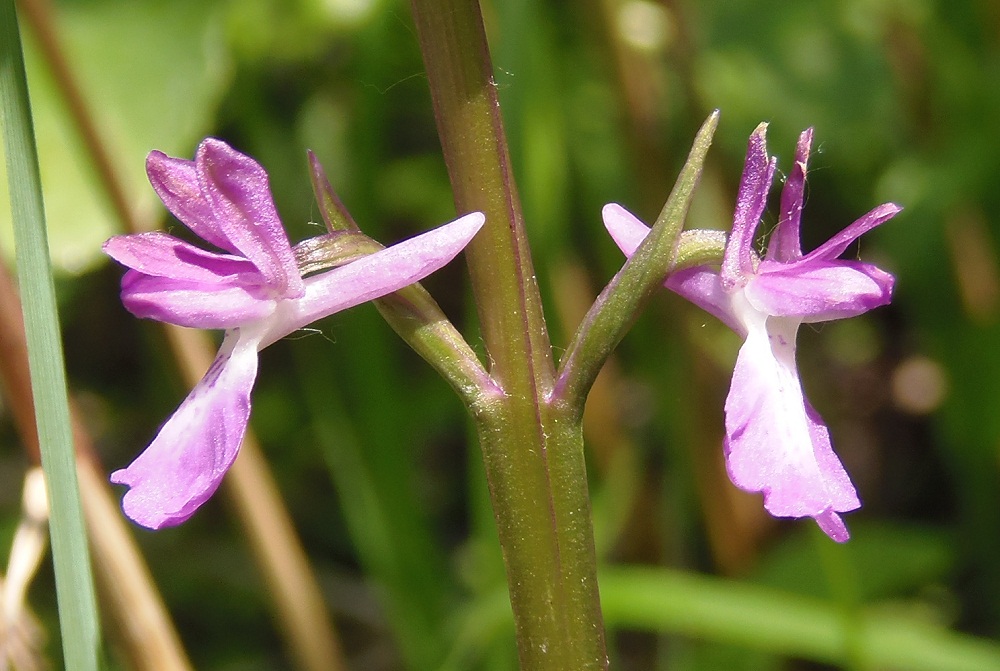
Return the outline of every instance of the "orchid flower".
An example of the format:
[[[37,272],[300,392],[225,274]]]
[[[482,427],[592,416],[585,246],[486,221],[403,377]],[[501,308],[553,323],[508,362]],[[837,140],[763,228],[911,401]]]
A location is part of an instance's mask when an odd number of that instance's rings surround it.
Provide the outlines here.
[[[848,540],[849,534],[840,514],[860,507],[856,491],[831,444],[828,430],[803,393],[795,361],[796,336],[800,324],[828,321],[858,315],[890,302],[894,281],[891,275],[868,263],[837,259],[859,236],[892,218],[901,208],[891,203],[880,205],[805,256],[800,248],[800,223],[812,129],[805,130],[798,141],[794,165],[782,189],[779,220],[763,260],[754,253],[754,240],[777,163],[766,154],[766,124],[760,124],[750,138],[731,231],[719,270],[704,265],[670,274],[665,285],[717,317],[743,337],[725,407],[725,454],[728,473],[736,486],[751,492],[763,492],[765,510],[777,517],[813,517],[824,532],[839,543]],[[609,203],[603,210],[604,223],[621,250],[630,257],[650,229],[618,205]]]
[[[166,422],[146,450],[126,468],[113,472],[110,481],[131,487],[122,500],[125,513],[138,524],[155,529],[185,522],[214,492],[236,457],[249,420],[251,390],[257,373],[258,351],[320,318],[402,289],[445,265],[461,251],[485,222],[482,213],[471,213],[441,227],[336,268],[303,279],[274,205],[266,172],[256,161],[213,138],[200,143],[194,161],[169,157],[154,150],[145,163],[150,183],[168,209],[195,234],[223,251],[207,251],[162,232],[116,236],[105,242],[104,251],[129,269],[122,279],[122,302],[134,315],[189,327],[227,330],[220,351],[205,376]]]

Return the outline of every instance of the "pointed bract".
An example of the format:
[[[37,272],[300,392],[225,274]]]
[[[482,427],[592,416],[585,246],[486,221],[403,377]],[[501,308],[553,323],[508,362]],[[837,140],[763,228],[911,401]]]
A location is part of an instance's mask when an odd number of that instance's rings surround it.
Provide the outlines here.
[[[803,393],[795,362],[795,343],[799,324],[851,317],[890,302],[895,278],[878,268],[863,262],[837,259],[857,237],[895,216],[901,208],[891,202],[875,208],[809,254],[802,255],[799,237],[808,158],[813,130],[805,130],[799,138],[794,164],[782,191],[779,221],[764,259],[757,260],[753,245],[777,163],[766,154],[766,124],[761,124],[751,136],[735,209],[733,226],[719,270],[706,266],[679,270],[668,277],[665,285],[717,317],[744,338],[737,360],[725,408],[726,422],[725,456],[730,477],[739,488],[764,494],[765,509],[779,517],[813,517],[824,532],[839,543],[850,537],[839,514],[860,507],[856,492],[837,455],[832,450],[828,430]],[[604,223],[621,250],[630,257],[650,229],[618,205],[604,207]]]

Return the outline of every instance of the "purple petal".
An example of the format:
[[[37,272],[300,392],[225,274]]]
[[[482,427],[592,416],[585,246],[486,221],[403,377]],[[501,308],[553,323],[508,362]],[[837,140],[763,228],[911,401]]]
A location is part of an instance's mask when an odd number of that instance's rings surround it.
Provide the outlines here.
[[[243,337],[235,330],[228,333],[220,351],[208,372],[161,429],[149,447],[125,469],[113,472],[111,482],[130,486],[123,500],[124,512],[136,522],[153,530],[178,524],[189,518],[214,492],[236,457],[246,429],[250,411],[250,395],[257,371],[257,339]]]
[[[757,274],[745,287],[745,296],[757,310],[772,316],[795,317],[808,322],[818,322],[855,316],[890,302],[894,283],[894,277],[872,265],[854,261],[812,261],[807,263],[787,264],[766,260],[761,263]]]
[[[450,223],[339,267],[305,279],[306,291],[302,298],[280,302],[269,331],[263,342],[263,347],[323,317],[396,291],[416,282],[448,263],[466,246],[483,225],[485,218],[482,213],[476,212],[464,216]]]
[[[602,217],[606,228],[617,245],[626,257],[631,257],[651,229],[623,207],[615,203],[609,203],[602,208]]]
[[[149,232],[140,234],[114,236],[104,243],[102,250],[114,259],[127,267],[148,275],[209,283],[239,277],[248,284],[261,284],[263,280],[254,266],[247,260],[239,257],[208,252],[162,232]]]
[[[827,534],[832,539],[837,542],[843,543],[850,539],[850,535],[841,517],[836,513],[829,509],[813,516],[816,522],[823,532]]]
[[[802,258],[802,261],[811,261],[816,259],[831,260],[840,256],[852,242],[868,231],[886,222],[903,209],[894,203],[886,203],[877,207],[844,229],[825,243]]]
[[[798,324],[795,320],[767,318],[763,315],[744,314],[749,334],[739,354],[726,406],[726,449],[727,468],[734,484],[747,491],[764,493],[764,506],[772,515],[780,517],[815,517],[826,532],[837,531],[830,511],[841,512],[856,509],[860,504],[850,480],[832,449],[826,428],[804,398],[794,361],[795,339]]]
[[[275,311],[277,301],[263,296],[261,290],[241,284],[238,280],[203,282],[145,275],[135,270],[129,270],[122,279],[122,301],[126,308],[137,317],[154,319],[181,326],[210,329],[225,329],[234,328],[267,317]]]
[[[146,160],[146,170],[150,183],[168,210],[192,231],[204,240],[232,253],[238,253],[237,249],[229,240],[217,222],[211,204],[202,192],[197,175],[194,161],[170,157],[159,151],[151,151]]]
[[[280,298],[298,298],[304,294],[304,286],[288,239],[272,200],[267,173],[255,160],[233,149],[220,140],[208,138],[199,145],[195,161],[197,176],[202,192],[211,204],[215,219],[232,246],[255,265],[264,277],[267,286]]]
[[[813,128],[808,128],[800,136],[796,149],[794,164],[782,190],[778,225],[771,236],[767,255],[768,259],[784,262],[792,261],[801,258],[800,227],[806,179],[807,163],[813,135]]]
[[[739,334],[745,336],[746,331],[732,313],[731,298],[722,286],[718,271],[714,270],[706,265],[677,271],[668,276],[665,286],[690,301],[719,319]],[[630,257],[651,229],[618,204],[610,203],[603,208],[602,214],[606,228],[617,245],[626,256]]]
[[[741,336],[746,337],[746,330],[734,313],[731,294],[723,289],[719,272],[706,266],[701,266],[675,272],[668,277],[665,286],[717,318]]]
[[[732,231],[723,258],[721,272],[723,286],[728,289],[742,284],[748,276],[754,272],[753,247],[755,233],[764,211],[767,195],[771,185],[777,161],[768,158],[766,151],[766,137],[767,123],[761,123],[750,136],[745,163],[737,198]]]

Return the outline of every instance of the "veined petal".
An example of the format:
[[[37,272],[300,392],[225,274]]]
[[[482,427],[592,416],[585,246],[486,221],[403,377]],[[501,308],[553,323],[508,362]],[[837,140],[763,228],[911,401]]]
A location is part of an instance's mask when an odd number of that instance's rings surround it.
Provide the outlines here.
[[[306,291],[302,298],[280,302],[273,318],[269,320],[270,328],[262,343],[263,347],[321,318],[370,300],[384,296],[416,282],[448,263],[464,248],[483,225],[485,218],[482,213],[476,212],[464,216],[450,223],[339,267],[305,279]]]
[[[256,266],[264,277],[267,285],[281,298],[298,298],[304,294],[304,286],[288,238],[276,210],[271,195],[267,173],[255,160],[235,150],[220,140],[208,138],[199,145],[195,161],[198,182],[214,213],[216,222],[231,245]]]
[[[723,258],[721,272],[723,286],[727,289],[742,285],[747,277],[754,272],[753,249],[754,236],[764,210],[776,166],[776,160],[768,158],[766,151],[766,137],[767,123],[761,123],[750,136],[745,163],[737,198],[732,231]]]
[[[845,524],[839,514],[828,508],[817,515],[813,515],[814,520],[824,533],[837,542],[843,543],[850,539],[850,535]]]
[[[903,209],[894,203],[885,203],[875,208],[848,226],[822,245],[803,257],[802,261],[808,262],[819,259],[824,260],[833,260],[840,256],[852,242],[868,231],[886,222]]]
[[[651,229],[618,203],[609,203],[602,208],[602,217],[606,228],[614,241],[626,257],[630,257],[649,233]]]
[[[227,334],[219,353],[208,372],[161,429],[149,447],[129,466],[112,474],[111,482],[130,486],[122,501],[125,514],[138,523],[152,529],[179,524],[187,519],[213,494],[236,457],[247,426],[250,410],[250,395],[256,375],[258,338],[233,330]]]
[[[135,270],[129,270],[122,279],[122,301],[126,308],[136,316],[142,318],[149,318],[181,326],[208,329],[225,329],[234,328],[267,317],[275,311],[277,301],[263,296],[260,289],[242,285],[237,280],[205,282],[145,275]]]
[[[690,301],[719,319],[739,334],[745,337],[746,331],[733,314],[729,294],[723,289],[718,271],[706,266],[699,266],[678,271],[671,274],[666,279],[665,286]],[[651,229],[620,205],[613,203],[604,206],[602,214],[605,225],[616,244],[627,257],[631,256]]]
[[[147,275],[210,283],[225,279],[240,277],[250,284],[261,284],[262,278],[254,265],[240,257],[209,252],[162,232],[156,232],[114,236],[105,242],[102,248],[104,252],[123,265]]]
[[[731,294],[724,289],[718,272],[704,265],[675,272],[666,279],[665,286],[714,316],[724,323],[739,335],[745,338],[747,331],[733,310]]]
[[[855,316],[890,302],[895,278],[873,265],[855,261],[812,261],[808,263],[788,264],[765,260],[761,263],[757,274],[745,287],[745,295],[754,308],[769,315],[798,318],[807,322],[818,322]]]
[[[773,515],[781,517],[814,517],[835,540],[846,540],[846,528],[841,535],[831,514],[856,509],[860,505],[853,487],[839,460],[832,451],[826,428],[804,399],[794,360],[797,320],[768,318],[747,305],[739,307],[748,328],[748,336],[739,354],[726,404],[726,466],[734,484],[747,491],[763,493],[765,508]]]
[[[147,157],[146,168],[148,178],[153,188],[169,211],[198,236],[222,249],[238,254],[237,249],[229,240],[216,221],[215,214],[209,201],[202,192],[196,172],[194,161],[170,157],[159,151],[151,151]]]
[[[770,238],[767,258],[777,261],[786,262],[792,261],[801,257],[800,227],[803,205],[807,166],[814,129],[808,128],[801,134],[797,144],[794,164],[786,180],[781,195],[779,223]]]

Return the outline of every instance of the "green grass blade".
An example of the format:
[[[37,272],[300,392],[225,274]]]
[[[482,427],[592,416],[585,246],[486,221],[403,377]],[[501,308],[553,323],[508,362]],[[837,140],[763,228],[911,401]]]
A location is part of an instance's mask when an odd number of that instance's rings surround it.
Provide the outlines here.
[[[47,479],[50,503],[50,529],[65,663],[67,668],[81,671],[96,670],[98,666],[100,639],[95,597],[76,473],[61,343],[45,225],[38,163],[20,38],[13,0],[0,0],[0,105],[15,237],[16,255],[28,345],[32,387],[43,468]]]
[[[908,611],[899,604],[863,608],[856,614],[857,641],[851,639],[856,634],[845,631],[843,608],[836,602],[800,595],[769,587],[669,569],[638,566],[605,566],[600,569],[602,603],[606,623],[610,631],[631,630],[673,634],[785,656],[843,666],[852,663],[858,645],[869,668],[905,671],[980,671],[1000,669],[1000,646],[994,641],[949,630],[916,611]],[[459,627],[442,671],[469,668],[481,662],[492,645],[512,628],[506,590],[499,586],[494,592],[482,594],[459,613]]]
[[[609,627],[678,633],[776,653],[841,665],[850,662],[853,642],[845,635],[843,613],[838,604],[749,584],[669,570],[640,567],[606,567],[600,573],[605,618]],[[973,671],[1000,668],[1000,647],[994,642],[957,633],[901,612],[866,608],[858,614],[858,645],[862,647],[865,659],[875,667],[912,671]]]

